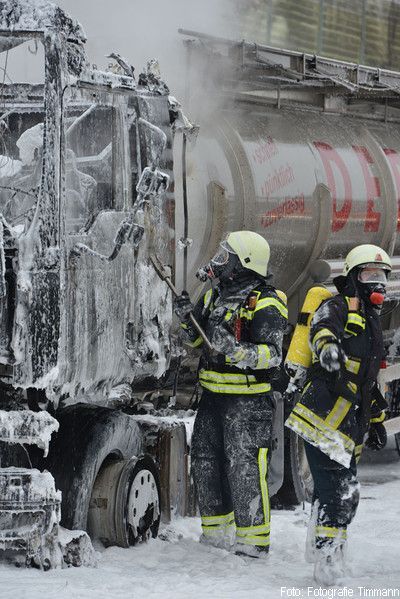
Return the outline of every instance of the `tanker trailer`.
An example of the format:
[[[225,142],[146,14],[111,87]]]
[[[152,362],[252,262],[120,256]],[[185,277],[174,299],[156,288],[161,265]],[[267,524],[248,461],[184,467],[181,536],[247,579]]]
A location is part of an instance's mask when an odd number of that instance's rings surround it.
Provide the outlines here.
[[[153,268],[150,257],[154,252],[163,263],[172,264],[174,230],[171,216],[174,194],[167,192],[172,171],[170,152],[172,133],[167,89],[152,62],[136,82],[132,68],[117,55],[111,71],[101,72],[89,66],[84,50],[85,36],[81,26],[53,4],[45,1],[12,0],[0,2],[0,57],[4,74],[1,88],[0,145],[0,387],[0,555],[4,558],[45,568],[66,562],[78,565],[91,557],[89,538],[82,533],[58,535],[59,526],[84,531],[110,545],[128,546],[157,533],[161,516],[167,521],[171,513],[185,514],[187,459],[185,426],[174,417],[148,416],[138,386],[146,390],[163,376],[170,362],[171,295]]]
[[[271,268],[274,284],[287,294],[292,330],[308,289],[318,280],[333,290],[331,278],[341,272],[343,258],[357,244],[370,243],[380,245],[393,256],[394,267],[382,316],[388,362],[380,377],[390,403],[387,431],[393,434],[400,431],[399,404],[397,389],[400,371],[396,333],[400,323],[399,299],[400,229],[400,103],[398,93],[399,73],[243,42],[234,42],[181,29],[186,38],[189,83],[185,107],[200,125],[200,134],[194,146],[184,139],[184,167],[175,180],[176,195],[183,189],[177,205],[188,202],[186,221],[177,210],[177,237],[183,237],[184,253],[178,256],[177,270],[192,286],[192,294],[201,292],[195,277],[196,270],[213,255],[226,232],[241,229],[251,229],[263,235],[271,245]],[[287,431],[285,435],[285,480],[278,496],[283,503],[296,503],[310,496],[312,482],[301,442],[297,436]]]

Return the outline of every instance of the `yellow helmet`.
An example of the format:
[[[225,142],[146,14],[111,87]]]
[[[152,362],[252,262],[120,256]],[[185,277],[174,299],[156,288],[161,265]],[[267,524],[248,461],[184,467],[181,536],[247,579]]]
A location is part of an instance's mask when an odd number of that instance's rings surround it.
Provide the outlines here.
[[[250,231],[237,231],[231,233],[227,236],[226,241],[230,247],[238,257],[243,267],[253,271],[265,277],[267,273],[268,264],[270,256],[270,248],[268,243],[260,234]]]
[[[344,262],[343,275],[347,275],[353,268],[368,264],[374,264],[386,270],[391,271],[392,267],[391,260],[388,254],[381,248],[375,245],[369,244],[365,244],[354,247],[347,255]]]

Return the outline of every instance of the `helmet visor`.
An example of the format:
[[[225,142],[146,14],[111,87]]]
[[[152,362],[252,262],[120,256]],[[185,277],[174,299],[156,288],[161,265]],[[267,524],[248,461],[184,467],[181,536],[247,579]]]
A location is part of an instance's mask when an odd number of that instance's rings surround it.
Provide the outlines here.
[[[222,241],[220,245],[220,249],[211,260],[210,262],[212,266],[224,266],[228,261],[230,255],[235,253],[226,241]]]
[[[362,267],[359,272],[358,276],[358,280],[363,283],[380,283],[385,284],[387,281],[387,277],[388,271],[373,264],[369,264]]]

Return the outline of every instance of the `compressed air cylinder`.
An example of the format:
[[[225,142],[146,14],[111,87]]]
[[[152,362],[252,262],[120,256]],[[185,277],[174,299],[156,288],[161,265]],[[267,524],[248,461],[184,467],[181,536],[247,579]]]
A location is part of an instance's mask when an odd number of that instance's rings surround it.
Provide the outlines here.
[[[306,369],[310,367],[311,363],[312,354],[309,342],[309,333],[311,320],[315,312],[323,301],[332,296],[332,293],[325,288],[320,286],[315,286],[309,290],[305,298],[293,335],[286,358],[285,364],[289,372],[296,371],[299,367]]]

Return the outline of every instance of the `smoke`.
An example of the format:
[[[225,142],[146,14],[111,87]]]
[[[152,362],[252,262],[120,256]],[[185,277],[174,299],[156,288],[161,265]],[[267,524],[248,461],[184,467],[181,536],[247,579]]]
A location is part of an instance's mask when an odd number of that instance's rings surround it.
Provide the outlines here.
[[[241,28],[238,17],[237,0],[58,0],[59,6],[72,16],[78,19],[84,27],[88,39],[87,50],[89,60],[101,68],[106,67],[109,61],[104,56],[112,51],[118,52],[140,72],[150,58],[159,59],[162,75],[174,94],[182,94],[184,89],[184,63],[185,51],[182,36],[177,33],[179,28],[189,29],[232,39],[239,39]]]

